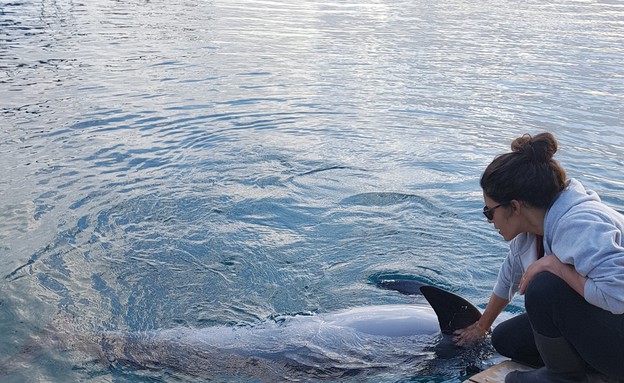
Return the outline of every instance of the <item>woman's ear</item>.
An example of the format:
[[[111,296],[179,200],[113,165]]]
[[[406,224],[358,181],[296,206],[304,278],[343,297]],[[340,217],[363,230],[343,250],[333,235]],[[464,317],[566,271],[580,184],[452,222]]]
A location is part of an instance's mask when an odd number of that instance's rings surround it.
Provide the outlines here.
[[[511,200],[510,203],[511,208],[512,206],[513,212],[514,213],[520,213],[521,207],[525,206],[524,205],[521,201],[515,200]]]

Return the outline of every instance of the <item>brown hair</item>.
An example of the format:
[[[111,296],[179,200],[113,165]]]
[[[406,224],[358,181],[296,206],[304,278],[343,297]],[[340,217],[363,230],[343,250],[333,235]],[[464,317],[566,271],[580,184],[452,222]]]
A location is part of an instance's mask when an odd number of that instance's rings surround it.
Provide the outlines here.
[[[557,140],[553,134],[546,132],[531,136],[527,134],[514,140],[511,145],[511,152],[496,157],[485,170],[481,178],[480,184],[485,194],[497,202],[507,206],[512,200],[523,201],[533,207],[540,208],[548,208],[557,196],[566,186],[566,172],[553,157],[558,148]]]

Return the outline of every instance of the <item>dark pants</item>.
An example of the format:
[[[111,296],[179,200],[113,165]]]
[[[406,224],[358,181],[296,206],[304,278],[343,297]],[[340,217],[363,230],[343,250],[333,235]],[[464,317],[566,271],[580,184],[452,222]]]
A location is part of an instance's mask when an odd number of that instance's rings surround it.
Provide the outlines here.
[[[536,366],[543,365],[534,341],[533,330],[544,336],[554,338],[563,337],[568,340],[590,367],[606,375],[624,379],[624,314],[616,315],[590,304],[561,279],[553,274],[544,272],[537,275],[525,291],[525,301],[526,313],[503,322],[496,327],[492,334],[492,344],[501,355]]]

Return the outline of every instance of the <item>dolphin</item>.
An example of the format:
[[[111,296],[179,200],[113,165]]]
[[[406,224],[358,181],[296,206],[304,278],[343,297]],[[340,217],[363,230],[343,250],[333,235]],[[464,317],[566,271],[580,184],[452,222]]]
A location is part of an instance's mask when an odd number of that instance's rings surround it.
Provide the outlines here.
[[[452,343],[443,340],[457,328],[462,328],[478,320],[481,314],[478,309],[461,297],[433,286],[420,285],[415,281],[379,280],[377,286],[412,295],[420,292],[429,303],[396,304],[356,307],[335,312],[305,315],[287,315],[252,325],[236,326],[214,326],[202,328],[184,327],[135,332],[110,331],[87,335],[75,336],[68,342],[67,331],[63,331],[62,343],[68,348],[85,352],[109,367],[170,371],[185,375],[226,379],[230,377],[252,377],[257,381],[307,380],[313,378],[317,380],[336,379],[347,376],[372,374],[381,370],[410,368],[410,374],[426,368],[425,362],[447,354],[438,352],[440,344],[453,351],[459,350]]]
[[[425,296],[438,318],[440,330],[444,335],[452,335],[455,330],[464,328],[474,323],[480,319],[481,315],[480,311],[467,300],[459,296],[439,288],[427,285],[415,280],[409,279],[380,279],[375,282],[379,287],[391,290],[394,290],[406,295],[417,295],[420,293]]]

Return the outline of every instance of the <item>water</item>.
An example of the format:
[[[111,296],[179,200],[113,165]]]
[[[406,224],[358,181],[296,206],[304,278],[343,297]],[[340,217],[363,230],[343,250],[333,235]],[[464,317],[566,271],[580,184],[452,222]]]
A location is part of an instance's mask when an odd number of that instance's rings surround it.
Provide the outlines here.
[[[506,245],[479,214],[483,203],[477,180],[484,167],[518,135],[548,130],[556,134],[561,144],[558,158],[568,171],[619,211],[624,211],[624,66],[624,5],[617,1],[495,1],[477,4],[466,1],[364,1],[359,3],[314,1],[106,1],[43,0],[0,2],[0,291],[1,360],[15,354],[27,337],[36,336],[59,312],[70,313],[81,330],[150,330],[179,326],[248,325],[286,314],[326,312],[363,305],[410,302],[414,299],[376,288],[370,281],[381,275],[409,276],[459,293],[484,308]],[[36,357],[8,376],[9,381],[83,381],[94,382],[187,381],[194,379],[177,373],[106,368],[79,354],[50,351]],[[377,371],[347,372],[330,377],[337,382],[368,378],[378,381],[459,381],[466,372],[465,361],[454,359],[424,372],[416,364]],[[317,371],[298,371],[290,378],[323,379]],[[523,310],[521,299],[511,304],[509,313]]]

